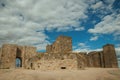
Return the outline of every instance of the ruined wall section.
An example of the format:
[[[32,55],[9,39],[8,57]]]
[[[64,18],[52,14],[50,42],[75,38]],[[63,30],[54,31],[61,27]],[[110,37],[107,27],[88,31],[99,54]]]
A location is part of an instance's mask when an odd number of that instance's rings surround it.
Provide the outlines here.
[[[39,58],[39,60],[37,59],[34,61],[32,67],[31,65],[31,69],[35,69],[46,70],[59,70],[63,68],[68,69],[66,70],[84,69],[85,65],[84,67],[84,61],[85,57],[84,59],[83,56],[79,54],[75,53],[64,53],[66,54],[62,53],[58,54],[54,53],[48,54],[50,53],[43,53],[45,54],[40,54],[38,58]],[[37,60],[39,61],[36,61]]]
[[[63,36],[59,36],[56,40],[52,45],[47,45],[46,50],[46,52],[51,53],[64,53],[72,51],[72,41],[71,37]]]
[[[41,60],[36,63],[39,65],[36,65],[35,69],[46,70],[59,70],[63,68],[69,70],[73,70],[77,69],[77,61],[73,59],[66,59],[62,60],[58,59],[53,59],[51,60]]]
[[[24,57],[24,67],[27,68],[29,64],[29,59],[33,57],[37,54],[36,52],[36,48],[35,47],[25,46],[24,45],[25,50],[24,54],[25,52]]]
[[[1,62],[1,58],[2,52],[2,48],[0,48],[0,67],[2,65]]]
[[[52,45],[47,45],[46,47],[46,51],[47,53],[51,53],[52,51]]]
[[[104,58],[105,68],[113,68],[118,67],[117,59],[115,50],[114,45],[108,44],[104,46],[103,47],[103,54]]]
[[[83,57],[81,57],[84,61],[83,60],[84,64],[84,67],[88,67],[88,63],[89,65],[88,60],[89,62],[87,55],[87,53],[85,52],[81,52],[77,53],[79,54]]]
[[[100,65],[103,69],[105,67],[104,56],[103,55],[103,51],[99,51],[98,54],[99,52],[100,60]]]
[[[16,58],[19,58],[22,62],[22,66],[20,66],[24,68],[28,65],[27,64],[28,59],[29,59],[34,56],[36,55],[36,48],[35,47],[25,46],[20,46],[13,44],[4,44],[1,49],[0,65],[0,68],[8,69],[9,68],[16,68]]]
[[[53,45],[55,48],[55,52],[68,52],[72,51],[72,41],[71,37],[61,36],[59,36],[56,41],[55,47],[54,45]]]
[[[22,66],[24,69],[25,65],[25,56],[24,58],[25,52],[25,47],[23,46],[17,46],[16,57],[16,58],[20,58],[22,62]]]
[[[2,48],[0,48],[0,60],[1,60]]]
[[[91,52],[87,55],[88,61],[88,67],[104,67],[103,55],[102,51],[95,51]]]
[[[100,59],[101,61],[100,53],[98,52],[94,52],[92,55],[93,62],[93,66],[96,67],[101,67],[101,63]]]
[[[84,69],[87,65],[85,64],[87,64],[86,60],[87,62],[85,55],[77,53],[76,52],[77,62],[78,69]]]
[[[94,67],[95,60],[94,62],[95,55],[94,57],[95,53],[96,52],[91,52],[89,53],[88,54],[88,58],[87,56],[88,60],[88,64],[89,62],[88,67]]]
[[[2,47],[1,61],[1,63],[0,68],[4,68],[7,69],[11,68],[15,68],[15,62],[16,54],[17,46],[15,45],[8,44],[4,44]]]
[[[115,50],[114,45],[108,44],[104,46],[103,47],[103,51],[97,51],[91,52],[87,55],[88,63],[88,67],[96,67],[109,68],[117,68],[118,66],[116,54]]]

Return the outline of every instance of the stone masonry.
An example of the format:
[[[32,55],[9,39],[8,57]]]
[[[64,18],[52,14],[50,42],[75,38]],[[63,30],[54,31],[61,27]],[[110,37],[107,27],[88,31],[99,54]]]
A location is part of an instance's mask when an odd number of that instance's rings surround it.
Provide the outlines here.
[[[118,67],[117,58],[116,57],[114,45],[108,44],[104,46],[103,47],[103,56],[104,60],[103,58],[104,62],[104,67],[108,67],[109,68],[114,67],[112,68],[117,67]]]
[[[46,52],[42,53],[38,52],[36,52],[36,48],[35,47],[25,46],[20,46],[13,44],[3,44],[3,45],[0,49],[0,69],[5,69],[16,68],[16,58],[19,58],[21,60],[21,64],[20,67],[28,69],[32,69],[47,70],[53,70],[66,69],[71,70],[80,69],[84,69],[86,67],[93,67],[110,68],[117,68],[118,66],[114,45],[110,44],[103,46],[103,50],[99,51],[93,51],[87,54],[86,52],[73,52],[72,49],[72,39],[71,37],[63,36],[59,36],[53,44],[49,45],[46,46]]]
[[[51,53],[57,53],[62,52],[63,53],[72,51],[72,41],[71,37],[61,36],[59,36],[55,42],[51,45],[47,45],[46,50],[46,52]]]
[[[11,68],[15,68],[16,66],[15,62],[16,64],[16,58],[19,58],[20,59],[22,63],[21,62],[21,67],[25,68],[27,65],[27,63],[26,63],[28,59],[34,56],[35,54],[36,56],[36,51],[35,53],[36,49],[35,47],[25,46],[20,46],[12,44],[4,44],[1,49],[1,53],[0,64],[0,68],[7,69]]]
[[[47,70],[57,70],[64,69],[73,70],[80,69],[84,69],[84,64],[83,66],[84,62],[83,64],[85,58],[81,58],[83,57],[79,54],[76,53],[72,54],[74,53],[59,54],[53,53],[49,54],[47,53],[43,53],[45,54],[41,56],[41,58],[40,55],[39,54],[36,56],[39,56],[40,58],[41,59],[34,60],[33,58],[31,62],[33,64],[32,69]],[[37,57],[35,57],[37,58],[39,58]],[[31,68],[30,66],[29,68]]]
[[[107,44],[103,46],[103,51],[96,51],[88,53],[87,57],[88,63],[88,67],[96,67],[109,68],[117,68],[118,66],[117,59],[115,51],[114,45],[110,44]]]

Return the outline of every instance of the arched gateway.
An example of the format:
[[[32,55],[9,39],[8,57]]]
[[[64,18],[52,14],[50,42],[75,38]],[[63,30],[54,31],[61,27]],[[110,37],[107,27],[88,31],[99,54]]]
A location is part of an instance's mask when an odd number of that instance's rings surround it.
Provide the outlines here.
[[[18,67],[25,68],[28,66],[28,62],[27,64],[28,59],[29,59],[34,56],[36,55],[36,48],[35,47],[25,46],[20,46],[13,44],[5,44],[1,47],[1,51],[0,55],[1,53],[0,60],[0,68],[5,69],[14,68]]]

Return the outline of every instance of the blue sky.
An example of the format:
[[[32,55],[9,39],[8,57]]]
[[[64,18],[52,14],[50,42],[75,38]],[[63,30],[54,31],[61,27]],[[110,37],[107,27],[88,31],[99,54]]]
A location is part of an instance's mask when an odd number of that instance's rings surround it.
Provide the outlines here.
[[[0,0],[0,45],[4,44],[5,43],[9,43],[23,45],[33,46],[37,47],[37,51],[45,51],[45,48],[47,44],[52,44],[56,39],[59,35],[63,35],[72,37],[73,45],[73,51],[82,51],[87,52],[97,50],[101,50],[103,45],[108,44],[106,43],[114,44],[116,49],[117,53],[120,53],[120,0],[11,0]]]

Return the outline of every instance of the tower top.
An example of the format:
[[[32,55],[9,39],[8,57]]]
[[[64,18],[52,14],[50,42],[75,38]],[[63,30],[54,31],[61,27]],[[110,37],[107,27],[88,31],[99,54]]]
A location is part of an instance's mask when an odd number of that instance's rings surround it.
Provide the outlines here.
[[[107,44],[103,46],[103,48],[109,46],[113,46],[114,48],[114,45],[112,44]]]

